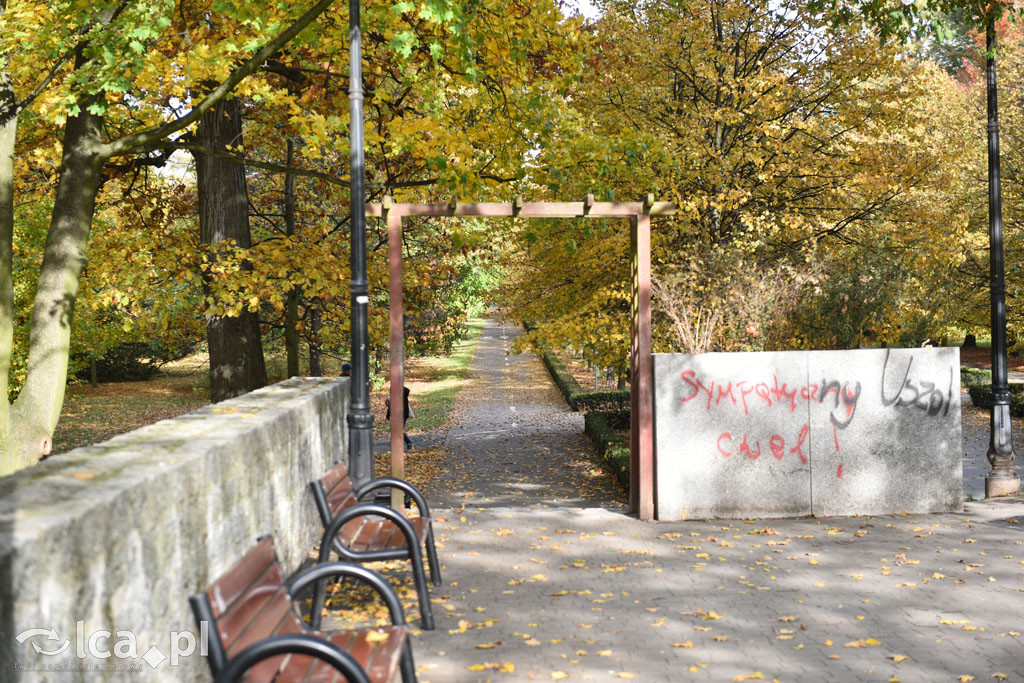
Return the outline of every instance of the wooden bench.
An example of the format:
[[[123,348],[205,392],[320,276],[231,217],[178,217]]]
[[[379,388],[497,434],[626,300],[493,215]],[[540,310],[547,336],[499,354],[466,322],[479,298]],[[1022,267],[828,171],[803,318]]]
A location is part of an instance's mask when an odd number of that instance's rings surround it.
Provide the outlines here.
[[[398,597],[382,577],[366,568],[339,562],[316,565],[286,581],[271,538],[267,537],[205,591],[189,599],[198,624],[208,623],[209,639],[207,661],[217,683],[232,681],[315,681],[327,683],[391,683],[399,672],[404,683],[412,683],[416,680],[408,629]],[[347,577],[367,583],[379,594],[389,609],[392,626],[325,633],[319,630],[321,611],[311,613],[310,627],[301,622],[293,598],[313,583],[321,598],[327,579],[332,577]]]
[[[419,490],[407,482],[393,478],[380,478],[372,480],[358,488],[354,487],[345,464],[340,463],[319,480],[310,484],[325,531],[320,548],[319,562],[327,562],[332,550],[342,559],[354,562],[367,562],[409,558],[420,607],[422,628],[433,631],[434,623],[423,565],[422,545],[426,547],[431,578],[435,585],[441,585],[440,568],[437,557],[429,508]],[[418,516],[411,516],[392,508],[379,505],[360,503],[363,498],[382,489],[396,489],[414,503]]]

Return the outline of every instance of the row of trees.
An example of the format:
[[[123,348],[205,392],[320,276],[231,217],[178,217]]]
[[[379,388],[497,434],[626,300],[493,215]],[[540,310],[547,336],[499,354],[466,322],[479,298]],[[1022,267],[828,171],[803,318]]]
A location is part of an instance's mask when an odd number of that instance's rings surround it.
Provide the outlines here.
[[[649,191],[679,204],[679,215],[655,222],[656,348],[690,351],[906,343],[982,326],[986,318],[984,208],[984,83],[977,66],[931,40],[917,45],[880,41],[878,31],[907,36],[930,4],[759,2],[752,0],[602,0],[600,20],[585,23],[554,0],[367,0],[363,5],[368,199],[390,194],[400,201],[545,199],[633,199]],[[297,372],[302,348],[314,373],[323,354],[342,353],[348,345],[348,225],[347,14],[330,0],[295,3],[209,0],[30,0],[10,6],[0,2],[0,379],[13,402],[0,407],[0,475],[33,463],[48,452],[71,361],[98,357],[119,343],[144,340],[173,351],[205,338],[210,350],[212,398],[225,398],[265,383],[262,342],[284,338],[290,372]],[[572,345],[594,363],[623,371],[628,341],[628,240],[626,226],[612,221],[429,222],[407,222],[404,243],[410,328],[422,346],[451,344],[467,309],[504,274],[497,298],[511,315],[537,324],[526,340],[538,345]],[[386,232],[370,221],[371,352],[387,348]],[[1005,109],[1008,230],[1015,228],[1020,109]],[[1024,65],[1020,33],[1005,26],[1002,62],[1009,83]],[[970,25],[970,10],[937,7],[949,26]],[[977,36],[963,29],[959,45],[977,45]]]
[[[587,66],[578,85],[566,96],[555,145],[543,151],[530,177],[539,191],[560,198],[588,193],[630,200],[648,192],[679,204],[679,215],[654,222],[655,349],[685,351],[844,348],[885,343],[907,345],[988,328],[985,126],[984,35],[970,29],[969,11],[945,6],[927,16],[938,26],[955,28],[961,50],[954,64],[949,46],[932,37],[907,43],[922,18],[885,2],[844,5],[787,0],[767,6],[752,0],[643,0],[639,2],[605,0],[601,17],[588,26]],[[596,365],[626,371],[629,296],[628,227],[623,222],[535,222],[512,235],[515,267],[503,290],[515,316],[537,323],[527,343],[575,347]],[[1019,223],[1020,109],[1017,98],[1008,98],[1003,119],[1009,265],[1019,264],[1020,246],[1013,236]],[[1005,82],[1013,84],[1024,63],[1024,34],[1003,21],[999,57]],[[1024,331],[1024,317],[1013,305],[1021,283],[1010,274],[1011,333]]]
[[[211,390],[215,401],[265,383],[262,343],[268,333],[285,337],[290,371],[297,371],[300,340],[304,336],[314,372],[322,353],[339,352],[348,345],[348,238],[347,6],[327,0],[306,3],[205,0],[30,0],[0,7],[0,377],[11,402],[0,406],[0,475],[31,464],[47,453],[63,400],[70,361],[97,356],[123,341],[148,340],[174,350],[205,336],[211,355]],[[523,157],[546,140],[544,123],[578,67],[576,22],[566,22],[554,2],[368,0],[363,6],[369,200],[391,193],[398,199],[486,195],[521,178]],[[481,238],[483,227],[436,222],[408,225],[403,244],[411,328],[421,345],[450,345],[466,312],[488,285],[493,249]],[[380,350],[386,345],[386,230],[370,224],[371,346]],[[195,170],[176,177],[165,165],[183,152]]]

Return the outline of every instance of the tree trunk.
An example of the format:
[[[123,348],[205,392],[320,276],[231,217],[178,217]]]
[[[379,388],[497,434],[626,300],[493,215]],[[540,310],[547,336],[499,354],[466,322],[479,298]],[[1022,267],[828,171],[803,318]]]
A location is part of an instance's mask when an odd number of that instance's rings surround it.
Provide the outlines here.
[[[17,103],[10,74],[5,71],[0,74],[0,395],[3,399],[0,408],[0,473],[10,471],[7,464],[11,459],[10,446],[11,432],[11,412],[8,398],[10,365],[13,346],[14,295],[13,290],[13,211],[14,151],[17,122]]]
[[[299,336],[297,328],[298,320],[298,306],[299,292],[298,288],[292,285],[287,295],[284,337],[286,349],[288,377],[299,376]],[[286,235],[291,238],[295,233],[295,213],[294,174],[288,171],[285,175],[284,206],[284,212]],[[287,166],[291,168],[294,158],[294,143],[290,138],[287,142]]]
[[[267,379],[258,317],[256,313],[245,310],[237,317],[207,316],[207,333],[210,361],[211,401],[217,402],[243,394],[266,385]],[[248,200],[244,165],[196,153],[195,155],[199,196],[200,240],[203,245],[213,245],[231,238],[241,248],[251,247],[248,213]],[[221,101],[202,116],[197,127],[196,138],[202,146],[225,151],[228,145],[241,146],[242,126],[241,107],[238,99],[230,98]]]
[[[66,384],[72,320],[81,271],[84,266],[86,248],[104,161],[102,154],[102,116],[88,112],[89,102],[82,102],[80,114],[68,119],[65,130],[61,171],[34,302],[29,343],[28,372],[24,386],[12,408],[11,434],[0,469],[0,475],[32,465],[51,451],[53,432],[60,415]]]
[[[308,313],[310,321],[309,360],[309,375],[315,377],[319,377],[323,375],[321,363],[321,356],[319,336],[322,326],[322,322],[321,311],[318,305],[318,301],[315,299],[307,302],[306,309]]]

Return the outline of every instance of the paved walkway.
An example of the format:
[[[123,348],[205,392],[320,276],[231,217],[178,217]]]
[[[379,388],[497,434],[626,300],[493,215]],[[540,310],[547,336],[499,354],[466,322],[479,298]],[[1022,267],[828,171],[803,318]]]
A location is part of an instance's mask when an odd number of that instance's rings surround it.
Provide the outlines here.
[[[438,527],[446,584],[433,590],[438,629],[414,637],[420,681],[561,680],[733,681],[738,680],[821,681],[955,681],[1024,680],[1024,503],[968,503],[962,514],[791,520],[642,523],[622,513],[622,492],[600,470],[582,433],[582,418],[568,412],[536,357],[504,355],[517,331],[488,322],[470,372],[473,382],[460,416],[445,438],[450,457],[429,493],[440,509]],[[976,450],[976,427],[965,425],[965,448]]]

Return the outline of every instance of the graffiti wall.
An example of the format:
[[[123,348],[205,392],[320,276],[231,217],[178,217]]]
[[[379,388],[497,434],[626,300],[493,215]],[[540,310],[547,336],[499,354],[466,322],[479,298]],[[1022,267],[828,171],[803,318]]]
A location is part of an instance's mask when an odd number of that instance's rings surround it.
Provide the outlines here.
[[[760,353],[654,354],[656,495],[658,519],[865,515],[957,510],[962,506],[962,485],[959,356],[958,348],[927,348]]]

